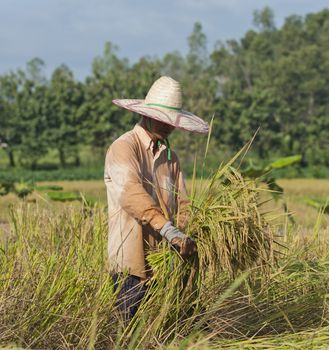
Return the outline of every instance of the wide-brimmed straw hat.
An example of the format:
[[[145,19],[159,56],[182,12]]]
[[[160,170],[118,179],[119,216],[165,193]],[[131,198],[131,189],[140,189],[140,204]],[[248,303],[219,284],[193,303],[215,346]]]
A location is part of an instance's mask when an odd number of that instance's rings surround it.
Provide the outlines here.
[[[173,126],[176,128],[198,133],[208,133],[209,129],[208,123],[191,113],[182,109],[182,93],[180,83],[171,78],[166,76],[163,76],[156,80],[153,84],[144,100],[138,99],[117,99],[113,100],[114,104],[142,115],[159,121]]]

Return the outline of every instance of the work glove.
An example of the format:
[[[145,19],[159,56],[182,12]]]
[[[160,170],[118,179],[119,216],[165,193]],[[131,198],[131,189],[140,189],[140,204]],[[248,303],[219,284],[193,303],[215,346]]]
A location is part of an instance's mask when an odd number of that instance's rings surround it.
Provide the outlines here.
[[[186,257],[190,256],[196,252],[197,252],[197,247],[193,239],[192,239],[183,233],[177,228],[171,223],[173,222],[168,221],[163,227],[160,232],[161,235],[165,238],[177,249],[179,253],[182,257]]]

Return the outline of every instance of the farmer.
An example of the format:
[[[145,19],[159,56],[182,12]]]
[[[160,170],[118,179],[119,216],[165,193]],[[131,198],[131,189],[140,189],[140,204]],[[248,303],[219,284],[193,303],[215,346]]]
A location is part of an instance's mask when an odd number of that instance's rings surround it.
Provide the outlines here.
[[[155,81],[144,100],[129,99],[113,100],[114,104],[137,113],[141,116],[141,120],[132,130],[124,134],[112,143],[107,152],[105,163],[104,179],[107,190],[109,225],[108,247],[110,270],[113,274],[116,289],[120,277],[127,276],[124,281],[118,294],[119,309],[128,321],[133,317],[146,291],[145,282],[152,273],[145,261],[145,257],[148,251],[154,249],[163,238],[167,240],[177,249],[181,256],[186,257],[196,252],[196,246],[193,240],[182,232],[186,221],[188,203],[184,181],[177,156],[170,148],[168,137],[175,128],[200,133],[208,133],[208,124],[201,119],[189,112],[182,110],[182,95],[180,83],[168,77],[164,76]]]

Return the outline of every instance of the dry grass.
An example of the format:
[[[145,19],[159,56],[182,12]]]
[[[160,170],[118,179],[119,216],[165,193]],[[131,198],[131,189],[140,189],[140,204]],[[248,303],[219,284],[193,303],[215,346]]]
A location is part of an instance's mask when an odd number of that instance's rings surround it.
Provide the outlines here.
[[[325,179],[283,179],[278,182],[285,189],[285,194],[284,198],[287,204],[289,211],[291,211],[297,224],[302,228],[307,229],[312,229],[319,213],[315,208],[309,206],[304,202],[304,198],[307,197],[325,200],[329,200],[329,180]],[[329,215],[324,215],[322,227],[324,229],[329,227]]]
[[[329,179],[282,179],[278,181],[279,185],[283,187],[285,191],[285,193],[289,196],[295,195],[299,196],[303,196],[307,195],[322,198],[329,197]]]
[[[277,182],[284,190],[284,195],[276,200],[272,200],[272,198],[268,193],[264,193],[262,197],[263,201],[269,200],[269,202],[263,205],[263,211],[269,211],[271,216],[277,217],[275,221],[279,225],[284,226],[293,222],[294,222],[298,231],[304,236],[312,233],[319,214],[318,210],[306,204],[304,198],[313,198],[325,201],[329,199],[329,180],[321,179],[282,179]],[[321,221],[321,227],[323,231],[329,234],[329,215],[324,215]],[[290,215],[291,220],[286,219],[284,207],[286,207]]]
[[[322,236],[305,242],[297,232],[287,243],[291,249],[283,259],[266,274],[258,273],[250,281],[244,273],[232,283],[219,262],[211,267],[212,272],[217,278],[207,278],[207,269],[203,278],[195,281],[196,274],[191,261],[183,262],[171,251],[167,264],[157,270],[144,303],[130,326],[123,330],[115,311],[112,283],[105,268],[106,252],[106,211],[102,208],[96,208],[91,212],[81,208],[64,209],[61,213],[38,209],[31,205],[21,205],[14,210],[12,218],[13,235],[9,243],[1,246],[0,263],[0,346],[13,342],[25,348],[88,349],[159,349],[238,348],[254,349],[267,347],[289,349],[292,343],[299,345],[301,349],[309,345],[308,335],[314,334],[314,345],[323,346],[328,341],[328,310],[326,297],[329,291],[328,239]]]
[[[328,238],[321,229],[306,237],[295,227],[287,226],[285,255],[275,265],[271,259],[273,246],[266,221],[259,213],[257,205],[257,193],[252,182],[245,182],[238,173],[228,172],[225,180],[217,178],[209,189],[210,182],[205,182],[202,190],[195,197],[188,230],[196,235],[200,259],[183,261],[164,243],[162,249],[151,257],[155,272],[144,302],[135,318],[127,328],[123,328],[115,310],[115,296],[106,266],[107,214],[104,207],[84,208],[79,203],[67,204],[51,202],[41,194],[35,194],[36,203],[23,203],[16,205],[11,215],[11,236],[0,244],[0,345],[15,343],[27,348],[98,349],[120,348],[141,349],[169,348],[173,349],[220,348],[262,348],[262,343],[274,348],[288,348],[293,341],[308,346],[307,337],[316,328],[315,338],[319,347],[327,342],[328,309],[327,298],[329,290]],[[105,190],[103,182],[60,182],[66,191],[83,189],[83,194],[97,196],[105,203]]]

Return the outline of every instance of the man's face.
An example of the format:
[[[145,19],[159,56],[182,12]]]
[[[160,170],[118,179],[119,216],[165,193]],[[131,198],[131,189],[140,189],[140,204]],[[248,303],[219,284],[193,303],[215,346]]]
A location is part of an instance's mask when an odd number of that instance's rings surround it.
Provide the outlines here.
[[[163,140],[167,138],[172,132],[172,131],[176,128],[172,126],[155,120],[153,119],[148,119],[150,120],[151,130],[150,130],[153,136],[157,139]]]

